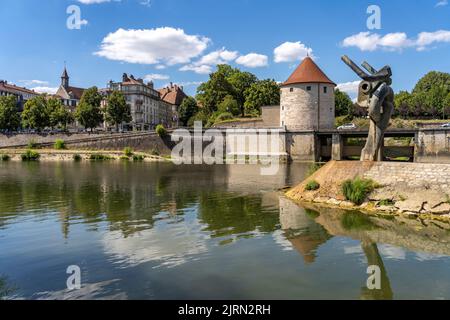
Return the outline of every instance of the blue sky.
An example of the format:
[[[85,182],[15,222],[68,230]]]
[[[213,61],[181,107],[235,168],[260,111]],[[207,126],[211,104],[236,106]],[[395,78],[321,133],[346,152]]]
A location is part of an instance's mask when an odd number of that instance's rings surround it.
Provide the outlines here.
[[[226,62],[256,74],[259,78],[271,78],[284,82],[308,51],[330,78],[354,95],[356,77],[339,59],[345,53],[357,62],[367,60],[377,68],[389,63],[394,71],[394,90],[411,89],[420,77],[430,70],[450,72],[450,6],[446,0],[400,0],[382,1],[344,0],[340,1],[320,0],[312,1],[290,0],[41,0],[2,0],[0,12],[2,46],[0,52],[0,78],[21,85],[42,90],[58,87],[65,60],[68,67],[72,85],[84,87],[94,86],[105,87],[109,80],[120,80],[123,72],[154,80],[158,88],[170,82],[182,84],[189,94],[194,94],[198,83],[207,79],[216,62]],[[366,9],[371,5],[378,5],[381,10],[381,30],[368,30],[366,21],[370,17]],[[80,29],[69,29],[66,23],[70,15],[65,12],[70,5],[78,5],[81,11]]]

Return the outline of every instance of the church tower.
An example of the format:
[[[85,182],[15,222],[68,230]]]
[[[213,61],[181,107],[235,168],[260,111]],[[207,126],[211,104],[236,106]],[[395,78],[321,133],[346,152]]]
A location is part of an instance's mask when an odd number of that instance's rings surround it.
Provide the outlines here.
[[[312,59],[309,56],[304,59],[300,65],[285,82],[281,85],[280,118],[281,126],[290,131],[313,131],[331,129],[335,128],[335,98],[334,91],[336,84],[328,78]]]
[[[67,70],[65,66],[64,69],[63,73],[61,77],[61,86],[65,88],[66,89],[70,88],[69,87],[69,78],[70,80]]]

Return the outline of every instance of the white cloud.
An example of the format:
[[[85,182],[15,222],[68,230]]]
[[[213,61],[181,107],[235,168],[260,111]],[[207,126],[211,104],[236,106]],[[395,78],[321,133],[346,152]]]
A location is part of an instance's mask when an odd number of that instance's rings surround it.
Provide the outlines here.
[[[155,69],[160,70],[162,70],[168,68],[164,65],[157,65],[156,64]]]
[[[198,66],[194,64],[191,64],[183,66],[178,70],[182,71],[192,71],[199,74],[208,74],[212,73],[212,67],[208,65],[202,65]]]
[[[170,79],[170,76],[162,74],[149,74],[144,77],[144,80],[148,82],[158,80],[166,80]]]
[[[251,54],[243,55],[236,59],[236,63],[240,65],[242,65],[246,67],[253,68],[264,67],[268,65],[268,57],[265,55],[254,53],[249,53]]]
[[[348,94],[352,96],[358,93],[359,85],[361,81],[353,81],[351,82],[341,83],[337,85],[336,89],[340,89],[339,90]]]
[[[133,29],[126,30],[121,28],[116,31],[109,34],[103,39],[100,50],[93,54],[112,60],[131,63],[150,64],[159,64],[164,63],[170,65],[185,63],[189,63],[192,59],[202,54],[210,43],[210,39],[197,35],[187,35],[183,29],[177,29],[169,27],[164,27],[153,29],[141,29],[137,30]]]
[[[383,36],[376,33],[367,32],[363,32],[351,36],[344,39],[342,43],[342,47],[356,47],[363,51],[375,51],[380,49],[384,50],[395,51],[402,50],[408,48],[416,48],[416,50],[421,51],[425,50],[430,45],[436,43],[450,43],[450,31],[444,30],[439,30],[434,32],[423,32],[419,33],[416,39],[408,38],[407,34],[402,32],[394,33],[390,33]]]
[[[224,48],[210,53],[205,55],[198,60],[193,63],[183,66],[179,71],[192,71],[199,74],[208,74],[212,72],[212,67],[221,64],[225,64],[230,62],[236,59],[238,55],[238,51],[229,51]]]
[[[48,85],[48,81],[36,80],[21,80],[17,81],[19,82],[25,85],[25,86],[42,85]]]
[[[447,6],[448,4],[448,0],[442,0],[438,2],[437,2],[435,6],[436,7],[440,7]]]
[[[301,61],[303,59],[308,55],[313,56],[313,49],[309,48],[299,41],[297,42],[286,42],[274,49],[274,56],[275,56],[274,60],[276,63],[287,62]]]
[[[39,93],[55,94],[57,92],[58,88],[56,87],[38,86],[36,87],[31,88],[31,90],[33,90]]]
[[[226,48],[222,48],[222,49],[212,52],[203,56],[200,60],[194,64],[198,66],[203,65],[209,65],[214,66],[219,64],[223,64],[234,60],[236,59],[238,55],[238,51],[229,51],[224,49]]]

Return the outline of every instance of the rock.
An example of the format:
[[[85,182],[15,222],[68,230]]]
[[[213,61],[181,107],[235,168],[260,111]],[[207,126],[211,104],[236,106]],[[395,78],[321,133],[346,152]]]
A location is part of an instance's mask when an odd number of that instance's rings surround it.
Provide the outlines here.
[[[331,198],[333,199],[329,199],[327,202],[327,204],[338,206],[342,203],[342,201],[335,199]]]
[[[351,202],[347,201],[343,201],[340,203],[340,207],[346,208],[350,208],[356,206]]]
[[[450,204],[448,203],[443,203],[432,209],[429,211],[434,214],[449,214],[450,212]]]
[[[396,202],[395,206],[399,211],[404,213],[407,212],[420,213],[424,206],[424,200],[410,199],[406,199],[408,200]]]
[[[318,203],[327,203],[330,199],[331,198],[323,197],[318,197],[314,199],[313,202]]]
[[[380,211],[389,212],[394,212],[398,210],[393,206],[378,206],[376,209]]]

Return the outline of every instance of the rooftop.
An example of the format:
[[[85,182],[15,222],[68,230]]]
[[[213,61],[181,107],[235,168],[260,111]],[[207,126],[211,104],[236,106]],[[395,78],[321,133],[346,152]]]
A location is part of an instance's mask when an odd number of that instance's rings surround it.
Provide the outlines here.
[[[291,75],[286,82],[282,84],[283,86],[287,85],[305,83],[317,83],[330,84],[336,86],[336,84],[327,77],[327,76],[308,55],[302,62],[299,66]]]

